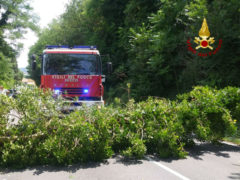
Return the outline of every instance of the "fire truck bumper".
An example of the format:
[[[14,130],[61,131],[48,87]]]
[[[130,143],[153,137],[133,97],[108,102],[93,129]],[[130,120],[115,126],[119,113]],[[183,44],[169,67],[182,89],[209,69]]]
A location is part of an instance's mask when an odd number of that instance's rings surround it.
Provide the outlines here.
[[[96,106],[100,108],[103,106],[104,106],[104,102],[103,100],[101,101],[65,101],[64,105],[65,104],[66,104],[63,108],[63,110],[76,110],[82,108],[84,106],[89,107]]]

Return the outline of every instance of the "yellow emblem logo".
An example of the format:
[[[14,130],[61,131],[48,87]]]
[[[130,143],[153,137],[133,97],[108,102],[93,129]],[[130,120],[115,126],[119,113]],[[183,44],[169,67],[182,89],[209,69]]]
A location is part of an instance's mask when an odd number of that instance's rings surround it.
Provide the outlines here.
[[[198,46],[194,49],[205,48],[203,49],[207,48],[211,49],[212,51],[213,47],[209,45],[212,44],[215,42],[214,37],[210,37],[210,31],[209,31],[206,19],[204,18],[201,29],[200,29],[199,33],[200,39],[199,37],[195,37],[194,43],[195,42]]]

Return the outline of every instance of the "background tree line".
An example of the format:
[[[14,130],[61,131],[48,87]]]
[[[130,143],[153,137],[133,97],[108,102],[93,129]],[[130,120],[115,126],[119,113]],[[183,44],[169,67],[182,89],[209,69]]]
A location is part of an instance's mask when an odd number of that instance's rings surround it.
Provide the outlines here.
[[[127,90],[127,84],[131,83],[131,96],[137,100],[141,100],[145,99],[149,96],[168,97],[175,97],[176,94],[188,91],[194,86],[199,85],[206,85],[219,88],[227,86],[240,86],[240,57],[240,0],[181,0],[177,1],[173,0],[77,0],[71,0],[60,18],[55,19],[48,27],[42,30],[39,34],[39,39],[29,52],[29,57],[34,54],[41,54],[46,45],[97,45],[102,55],[109,55],[114,67],[114,71],[112,75],[107,77],[107,81],[105,85],[106,98],[111,99],[117,96],[126,100],[128,97]],[[187,41],[190,38],[194,48],[196,46],[193,41],[198,35],[204,17],[206,17],[211,35],[216,40],[213,47],[217,47],[220,38],[223,42],[220,51],[214,55],[205,57],[199,57],[188,50]],[[32,78],[39,84],[40,82],[40,60],[38,60],[38,71],[32,72],[30,66],[28,68]],[[103,66],[109,60],[103,57]],[[31,64],[30,57],[29,64]]]
[[[27,28],[29,28],[33,30],[37,30],[37,24],[36,26],[37,17],[32,13],[30,5],[28,0],[0,0],[0,86],[7,88],[9,88],[22,79],[23,75],[19,70],[16,59],[22,47],[22,44],[17,42],[18,39],[22,38],[23,34],[25,33]]]

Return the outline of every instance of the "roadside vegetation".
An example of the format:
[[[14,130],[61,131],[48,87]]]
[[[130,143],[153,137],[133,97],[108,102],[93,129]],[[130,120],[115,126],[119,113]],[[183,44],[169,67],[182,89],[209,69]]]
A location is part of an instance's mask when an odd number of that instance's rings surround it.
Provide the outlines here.
[[[195,145],[193,140],[206,141],[215,143],[225,138],[239,143],[240,136],[240,61],[239,57],[240,39],[239,32],[240,26],[240,1],[198,0],[191,1],[155,0],[71,0],[62,15],[38,33],[39,39],[30,49],[29,58],[32,54],[41,55],[42,51],[46,45],[96,45],[103,56],[103,74],[108,60],[113,62],[113,74],[108,76],[105,85],[105,96],[108,106],[101,108],[86,108],[67,114],[62,113],[60,109],[64,105],[61,99],[53,99],[51,92],[44,92],[38,89],[23,88],[16,98],[0,95],[0,166],[5,167],[13,166],[18,167],[40,164],[71,164],[76,162],[99,161],[118,153],[128,158],[142,158],[146,153],[155,154],[161,157],[187,157],[186,147]],[[33,13],[29,0],[0,0],[0,85],[7,89],[11,88],[21,80],[23,75],[18,70],[16,59],[22,47],[17,40],[21,38],[28,28],[38,32],[37,19]],[[204,17],[207,21],[211,35],[217,41],[212,45],[215,50],[221,38],[223,47],[214,55],[205,57],[199,57],[188,50],[187,43],[189,39],[193,45],[193,38],[197,37]],[[37,61],[37,71],[32,71],[30,57],[28,70],[30,76],[39,86],[40,80],[40,66],[41,62],[40,55]]]
[[[68,114],[62,113],[59,107],[64,106],[61,99],[53,100],[51,92],[44,92],[38,89],[23,88],[16,98],[12,98],[2,95],[0,98],[0,165],[3,167],[23,167],[32,165],[55,164],[53,165],[93,161],[100,161],[112,156],[114,154],[121,154],[128,158],[141,158],[146,154],[155,154],[161,157],[173,157],[182,158],[186,157],[187,153],[185,149],[188,146],[194,146],[194,140],[213,142],[217,142],[223,139],[227,135],[231,136],[236,134],[237,130],[237,120],[239,123],[240,111],[240,88],[229,87],[218,90],[207,87],[203,87],[197,86],[191,92],[179,95],[175,100],[149,98],[145,101],[136,103],[132,99],[126,104],[122,104],[119,99],[116,99],[114,104],[101,108],[88,108],[86,107]],[[9,118],[18,117],[18,123],[13,124]]]

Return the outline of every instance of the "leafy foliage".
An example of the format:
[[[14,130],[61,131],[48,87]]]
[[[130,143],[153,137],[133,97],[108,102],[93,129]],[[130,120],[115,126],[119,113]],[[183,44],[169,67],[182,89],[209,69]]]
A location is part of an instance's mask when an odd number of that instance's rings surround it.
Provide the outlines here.
[[[1,165],[12,166],[21,166],[37,164],[68,164],[76,162],[85,162],[91,160],[97,161],[110,156],[112,152],[108,144],[109,137],[105,125],[106,119],[102,119],[99,117],[95,122],[95,113],[98,113],[96,109],[91,112],[92,116],[87,116],[87,113],[77,112],[67,116],[60,111],[60,109],[63,105],[61,100],[55,100],[50,92],[44,92],[38,89],[32,90],[28,88],[21,90],[16,99],[9,98],[5,96],[1,96],[1,116],[0,118],[1,122],[0,143]],[[11,119],[15,119],[12,117],[17,117],[19,123],[11,123]]]
[[[239,92],[238,88],[229,87],[224,89],[218,90],[207,87],[196,87],[193,91],[178,96],[178,100],[172,101],[165,99],[157,99],[149,98],[148,100],[137,103],[131,100],[126,104],[122,104],[117,99],[115,104],[100,109],[96,107],[88,108],[84,107],[69,114],[63,114],[60,109],[65,106],[61,99],[53,99],[51,92],[44,91],[37,89],[22,88],[21,93],[15,99],[0,95],[0,158],[1,166],[10,166],[21,167],[29,165],[44,164],[70,164],[79,162],[96,161],[100,161],[111,156],[114,153],[119,153],[128,158],[141,158],[147,153],[156,154],[161,157],[177,157],[184,158],[187,154],[184,148],[188,145],[193,145],[193,138],[202,141],[210,141],[215,142],[222,139],[226,135],[233,135],[236,131],[236,121],[233,116],[239,117],[238,105]],[[18,123],[10,121],[13,117],[17,117]],[[232,108],[231,112],[226,107]],[[225,101],[227,95],[227,101]]]
[[[234,43],[240,43],[238,33],[240,31],[235,28],[240,26],[235,24],[234,21],[238,21],[233,16],[239,17],[239,11],[240,3],[232,0],[232,4],[222,1],[197,1],[164,1],[158,12],[149,17],[150,25],[143,25],[132,31],[133,36],[130,42],[132,45],[130,52],[132,63],[131,69],[134,95],[135,98],[148,95],[170,97],[174,97],[175,94],[185,92],[189,90],[194,86],[199,85],[206,85],[219,87],[223,87],[230,85],[239,86],[239,81],[238,76],[239,71],[232,66],[239,67],[239,60],[235,60],[238,56],[238,51],[239,45],[234,46],[234,51],[226,47],[233,46]],[[193,40],[198,34],[204,15],[208,20],[208,24],[212,35],[216,38],[215,49],[220,38],[224,43],[219,52],[213,56],[201,57],[193,54],[187,50],[187,40],[189,40],[194,44]],[[219,16],[215,13],[221,12],[223,6],[232,10],[224,12],[224,15]]]
[[[25,32],[25,28],[30,28],[34,30],[37,30],[36,22],[37,20],[37,16],[36,16],[32,13],[32,9],[29,3],[29,0],[20,0],[16,1],[12,0],[2,0],[0,1],[0,5],[1,13],[0,11],[1,16],[0,21],[0,27],[1,35],[5,29],[9,31],[9,38],[13,40],[20,38]]]
[[[207,87],[195,87],[194,90],[187,94],[182,95],[177,97],[182,100],[180,104],[180,109],[179,113],[180,117],[184,120],[184,125],[186,129],[186,135],[191,138],[192,132],[200,139],[205,140],[207,139],[212,141],[216,141],[222,138],[228,134],[232,134],[236,127],[234,129],[234,124],[231,122],[237,122],[232,120],[231,112],[227,108],[227,104],[225,100],[228,98],[218,95],[225,91],[228,96],[236,100],[237,100],[238,93],[235,90],[234,97],[230,90],[227,94],[226,89],[218,91],[214,89]]]
[[[14,73],[12,68],[11,65],[10,63],[9,65],[9,59],[5,57],[1,52],[0,55],[0,84],[6,87],[11,86],[13,83],[14,76],[13,73]]]
[[[26,29],[29,28],[35,31],[38,29],[36,24],[37,18],[32,12],[32,9],[30,5],[28,0],[0,0],[0,62],[1,66],[0,73],[1,71],[0,81],[0,86],[4,86],[6,88],[12,87],[14,83],[16,83],[22,79],[23,75],[18,69],[16,58],[23,45],[19,43],[15,40],[22,38],[23,34],[26,33]]]

